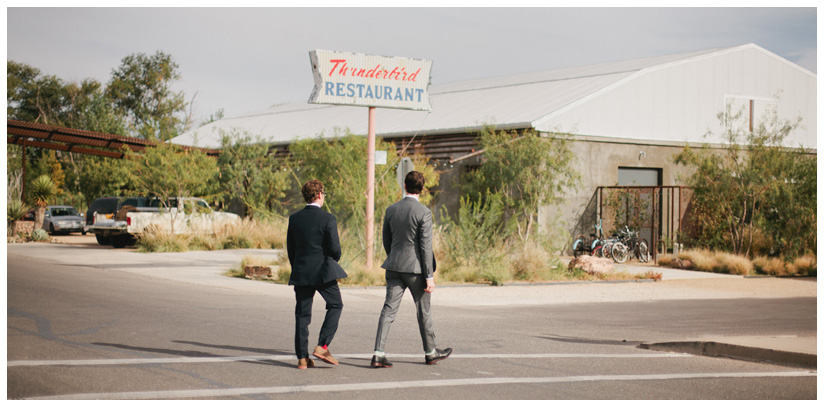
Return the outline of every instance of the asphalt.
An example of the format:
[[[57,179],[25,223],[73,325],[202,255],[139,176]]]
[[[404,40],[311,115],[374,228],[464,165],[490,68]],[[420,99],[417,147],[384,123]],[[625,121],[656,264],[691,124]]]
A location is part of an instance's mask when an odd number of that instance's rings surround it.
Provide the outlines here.
[[[686,299],[765,297],[816,297],[816,281],[772,278],[750,278],[659,267],[651,263],[615,265],[616,270],[634,273],[659,272],[662,277],[660,282],[649,280],[610,282],[553,282],[507,285],[496,287],[484,285],[438,285],[437,289],[442,295],[433,297],[433,304],[456,306],[511,306],[545,304],[565,304],[581,302],[608,302]],[[97,245],[92,236],[82,236],[54,237],[52,243],[7,244],[7,253],[31,257],[57,259],[62,264],[98,267],[201,285],[215,286],[275,296],[294,297],[292,288],[267,282],[228,277],[224,274],[231,268],[238,268],[244,257],[277,258],[279,250],[246,249],[173,253],[139,253],[130,248],[120,249]],[[756,336],[679,339],[641,344],[641,348],[731,358],[816,369],[817,336],[784,335],[780,336]],[[343,292],[347,302],[383,299],[384,287],[344,287]],[[723,291],[720,287],[731,287],[731,291]],[[740,286],[749,286],[747,290],[740,290]]]

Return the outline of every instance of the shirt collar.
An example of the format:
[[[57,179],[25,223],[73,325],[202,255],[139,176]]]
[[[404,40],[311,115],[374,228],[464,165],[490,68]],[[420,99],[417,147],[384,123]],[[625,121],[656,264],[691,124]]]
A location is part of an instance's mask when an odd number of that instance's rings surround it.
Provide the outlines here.
[[[410,198],[415,199],[415,200],[420,202],[419,197],[416,195],[405,195],[404,199],[405,198]]]
[[[319,208],[321,208],[321,205],[317,203],[313,202],[312,203],[308,203],[307,206],[313,206]]]

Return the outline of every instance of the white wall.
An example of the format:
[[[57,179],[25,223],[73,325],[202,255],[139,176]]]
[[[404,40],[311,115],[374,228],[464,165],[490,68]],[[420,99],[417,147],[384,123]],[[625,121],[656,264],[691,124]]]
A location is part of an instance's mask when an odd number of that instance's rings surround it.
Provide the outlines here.
[[[680,143],[707,141],[702,137],[710,130],[716,135],[722,131],[716,114],[724,111],[726,96],[741,96],[747,98],[773,98],[779,94],[777,113],[781,119],[792,119],[802,115],[802,126],[787,139],[788,145],[816,148],[816,76],[756,46],[750,45],[646,70],[590,96],[569,108],[545,119],[537,128],[551,127],[563,129],[576,129],[575,133],[587,136],[601,136],[639,140],[662,140]]]

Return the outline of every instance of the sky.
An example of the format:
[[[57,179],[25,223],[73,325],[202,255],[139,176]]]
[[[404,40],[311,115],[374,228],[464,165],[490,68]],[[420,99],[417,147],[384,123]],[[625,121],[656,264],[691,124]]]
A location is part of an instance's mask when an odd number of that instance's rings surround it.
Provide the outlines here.
[[[178,7],[80,7],[58,8],[51,3],[11,1],[6,7],[7,59],[39,68],[43,74],[78,82],[91,77],[105,85],[124,57],[138,53],[152,55],[159,50],[170,55],[179,66],[180,79],[174,89],[183,92],[198,123],[223,108],[225,118],[261,110],[280,103],[308,100],[314,85],[308,52],[317,49],[433,60],[431,84],[440,84],[481,78],[735,46],[753,43],[816,74],[817,66],[817,17],[814,2],[795,2],[807,7],[776,8],[766,7],[635,7],[615,8],[527,7],[517,0],[507,4],[520,7],[469,8],[465,7],[403,7],[377,8],[365,6],[388,2],[366,2],[347,7],[222,7],[200,8]],[[451,0],[440,2],[426,1],[409,4],[451,5]],[[164,2],[146,1],[136,4],[175,5],[175,0]],[[233,5],[258,4],[237,0]],[[113,4],[93,1],[86,6]],[[300,4],[326,4],[309,1]],[[42,7],[28,8],[32,3]]]

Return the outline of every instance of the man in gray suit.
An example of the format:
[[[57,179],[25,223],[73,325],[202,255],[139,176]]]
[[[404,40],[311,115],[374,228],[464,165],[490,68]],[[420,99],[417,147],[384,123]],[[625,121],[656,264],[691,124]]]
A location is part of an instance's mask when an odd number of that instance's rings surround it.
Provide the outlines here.
[[[392,367],[384,352],[387,336],[405,291],[409,287],[416,307],[419,328],[424,348],[426,364],[434,364],[448,357],[453,349],[438,349],[430,311],[430,295],[435,290],[434,275],[434,261],[432,245],[432,215],[430,210],[418,201],[418,196],[423,190],[425,183],[423,174],[413,170],[405,176],[406,197],[386,209],[383,226],[383,245],[388,257],[382,265],[385,270],[387,288],[385,301],[379,320],[374,353],[371,363],[371,367]]]

